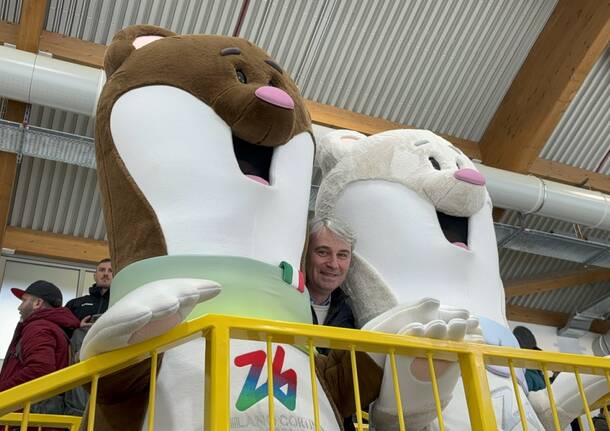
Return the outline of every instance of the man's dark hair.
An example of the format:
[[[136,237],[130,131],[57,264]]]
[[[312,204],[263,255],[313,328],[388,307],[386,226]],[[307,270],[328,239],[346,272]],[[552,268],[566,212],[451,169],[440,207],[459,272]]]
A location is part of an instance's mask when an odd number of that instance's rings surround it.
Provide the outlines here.
[[[96,267],[102,264],[103,263],[110,262],[111,264],[111,259],[109,258],[105,258],[101,260],[96,264]]]

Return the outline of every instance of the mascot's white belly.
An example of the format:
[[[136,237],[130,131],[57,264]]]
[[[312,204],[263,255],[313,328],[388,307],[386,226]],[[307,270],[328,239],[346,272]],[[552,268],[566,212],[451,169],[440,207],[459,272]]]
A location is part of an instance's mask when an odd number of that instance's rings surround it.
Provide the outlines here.
[[[130,173],[156,214],[165,238],[169,254],[197,254],[242,256],[277,265],[284,260],[298,267],[304,235],[311,168],[302,161],[313,159],[313,147],[309,133],[302,133],[275,150],[270,172],[270,186],[254,183],[239,172],[231,142],[231,130],[212,109],[184,91],[169,86],[149,86],[131,91],[120,97],[114,106],[111,121],[115,144]],[[203,426],[203,380],[204,342],[193,341],[165,353],[158,381],[155,430],[200,430]],[[260,397],[267,378],[265,362],[261,371],[256,363],[239,367],[235,365],[236,358],[257,351],[266,356],[264,344],[245,341],[231,341],[231,430],[268,430],[267,394],[251,405],[247,403]],[[291,346],[281,346],[286,354],[282,370],[292,370],[286,374],[293,379],[276,388],[275,413],[276,430],[313,429],[313,409],[308,355]],[[321,430],[339,430],[331,405],[318,381]],[[190,183],[184,184],[183,172],[189,172]],[[211,204],[216,211],[208,211]],[[275,384],[283,378],[279,374]]]
[[[201,339],[189,342],[165,353],[157,384],[155,430],[170,430],[193,431],[203,429],[204,377],[204,368],[205,342]],[[231,430],[260,431],[269,429],[268,415],[266,343],[248,341],[231,341],[231,387],[230,392]],[[290,345],[279,345],[273,344],[274,358],[278,368],[274,375],[275,400],[274,398],[275,429],[279,431],[315,430],[309,362],[309,358],[304,352]],[[339,430],[333,410],[321,385],[317,381],[317,390],[319,406],[321,430]]]

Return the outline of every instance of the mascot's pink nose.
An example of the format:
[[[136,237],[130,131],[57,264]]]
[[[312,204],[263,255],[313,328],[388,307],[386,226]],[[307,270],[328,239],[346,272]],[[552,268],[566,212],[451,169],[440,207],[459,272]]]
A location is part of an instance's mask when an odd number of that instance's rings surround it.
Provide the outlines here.
[[[485,185],[486,181],[485,177],[480,173],[473,169],[466,168],[458,170],[454,173],[454,177],[459,180],[470,184],[482,186]]]
[[[278,88],[270,86],[264,86],[258,88],[255,92],[256,97],[266,102],[279,107],[290,110],[294,109],[294,102],[292,98],[284,91]]]

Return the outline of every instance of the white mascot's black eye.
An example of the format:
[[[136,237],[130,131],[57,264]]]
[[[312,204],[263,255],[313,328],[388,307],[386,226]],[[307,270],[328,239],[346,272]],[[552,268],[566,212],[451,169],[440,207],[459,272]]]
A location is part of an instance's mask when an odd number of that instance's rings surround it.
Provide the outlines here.
[[[429,160],[432,165],[434,169],[439,170],[441,170],[441,167],[439,163],[434,157],[430,157]]]
[[[242,84],[246,84],[247,83],[247,79],[245,75],[240,69],[236,70],[236,74],[238,81],[242,83]]]

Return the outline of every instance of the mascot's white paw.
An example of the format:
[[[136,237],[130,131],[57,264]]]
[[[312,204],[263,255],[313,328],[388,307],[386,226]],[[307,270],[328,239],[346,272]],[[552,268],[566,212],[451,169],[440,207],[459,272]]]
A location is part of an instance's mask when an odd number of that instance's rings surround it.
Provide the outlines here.
[[[483,342],[479,321],[466,310],[452,307],[442,306],[438,300],[426,298],[416,303],[396,306],[367,323],[362,329],[397,334],[426,337],[445,340]],[[396,360],[401,397],[407,429],[422,429],[436,418],[436,411],[427,359],[398,356]],[[398,421],[394,389],[390,361],[385,355],[372,354],[373,359],[384,369],[384,375],[380,395],[373,408],[372,415],[376,428],[385,430],[398,429]],[[450,401],[452,393],[460,375],[458,363],[439,360],[433,360],[439,389],[440,400],[443,407]]]
[[[117,349],[149,339],[162,334],[183,321],[198,303],[205,301],[214,297],[221,291],[220,285],[212,281],[201,279],[176,278],[155,281],[139,287],[122,298],[97,320],[88,332],[83,342],[80,355],[82,360],[100,353]]]

